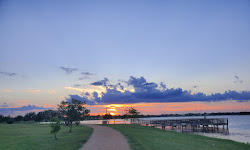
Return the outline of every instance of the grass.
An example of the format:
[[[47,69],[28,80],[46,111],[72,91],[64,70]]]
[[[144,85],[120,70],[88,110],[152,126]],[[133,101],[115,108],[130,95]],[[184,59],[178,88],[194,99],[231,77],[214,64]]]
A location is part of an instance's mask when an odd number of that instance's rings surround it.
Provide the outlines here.
[[[131,148],[134,150],[167,150],[165,149],[174,150],[237,150],[250,150],[250,145],[229,140],[220,139],[207,137],[206,136],[186,134],[182,133],[179,133],[171,131],[166,131],[158,129],[151,127],[128,125],[108,125],[108,126],[113,128],[121,132],[121,133],[127,137],[129,143]]]
[[[70,127],[66,126],[61,126],[61,130],[57,133],[58,140],[54,140],[54,135],[50,133],[50,129],[51,130],[49,125],[29,124],[0,124],[0,149],[3,150],[26,150],[30,149],[35,150],[47,150],[51,149],[56,150],[76,150],[80,148],[88,139],[92,133],[93,129],[86,126],[81,125],[79,126],[73,126],[72,131],[72,133],[68,133]]]

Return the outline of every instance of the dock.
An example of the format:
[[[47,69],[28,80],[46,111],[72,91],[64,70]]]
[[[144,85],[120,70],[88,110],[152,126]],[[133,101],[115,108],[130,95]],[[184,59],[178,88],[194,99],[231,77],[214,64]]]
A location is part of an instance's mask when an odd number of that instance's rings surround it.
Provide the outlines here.
[[[191,132],[201,132],[214,133],[218,133],[229,134],[228,125],[228,118],[192,118],[188,119],[174,119],[154,120],[139,120],[135,123],[142,125],[148,126],[152,126],[156,128],[160,128],[163,130],[173,130],[179,132],[186,132],[184,133]]]

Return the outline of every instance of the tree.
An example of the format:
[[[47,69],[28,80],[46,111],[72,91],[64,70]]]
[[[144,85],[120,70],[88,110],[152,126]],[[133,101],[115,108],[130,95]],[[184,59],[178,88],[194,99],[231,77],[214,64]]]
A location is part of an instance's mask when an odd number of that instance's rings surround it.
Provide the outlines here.
[[[23,116],[19,115],[20,116],[17,116],[16,115],[15,120],[18,124],[20,120],[21,122],[23,120]]]
[[[2,115],[0,115],[0,123],[5,122],[3,120],[4,116]]]
[[[10,116],[6,116],[2,118],[2,122],[4,122],[8,123],[9,120],[11,120],[11,117]],[[10,121],[10,122],[11,122],[12,121]]]
[[[109,119],[112,119],[112,116],[109,112],[107,115],[106,113],[103,117],[103,119],[107,119],[105,120]]]
[[[48,120],[49,122],[51,118],[54,117],[58,116],[58,115],[57,111],[53,110],[45,110],[44,112],[43,110],[44,116],[44,118],[47,123]]]
[[[60,131],[61,127],[60,124],[60,120],[56,117],[54,117],[50,119],[51,123],[50,122],[51,130],[51,135],[53,132],[55,140],[57,140],[57,138],[56,133]]]
[[[67,121],[70,127],[69,133],[73,132],[72,131],[72,125],[74,121],[79,121],[84,120],[90,111],[83,106],[87,103],[74,99],[70,100],[72,101],[62,101],[60,105],[58,105],[58,110],[62,118],[66,121]]]
[[[137,110],[133,107],[128,107],[124,110],[126,113],[126,118],[132,118],[131,121],[131,123],[135,123],[137,117],[138,119],[140,112],[137,111],[139,110]]]
[[[24,117],[24,121],[29,121],[34,120],[35,115],[36,116],[35,112],[31,112],[27,113]]]
[[[42,112],[44,111],[40,112],[34,117],[34,121],[39,122],[39,123],[44,120],[45,116],[44,112]]]

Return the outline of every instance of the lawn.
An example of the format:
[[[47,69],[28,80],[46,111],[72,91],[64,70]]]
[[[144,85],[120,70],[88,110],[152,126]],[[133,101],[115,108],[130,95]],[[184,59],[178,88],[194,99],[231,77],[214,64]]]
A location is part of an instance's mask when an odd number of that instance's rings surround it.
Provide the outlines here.
[[[171,131],[166,131],[158,129],[151,127],[128,125],[107,125],[119,131],[124,135],[126,136],[130,145],[133,150],[189,150],[250,150],[250,145],[233,141],[207,137],[198,135],[193,135],[189,134],[179,133]]]
[[[54,140],[54,135],[50,133],[50,126],[48,125],[30,124],[0,124],[0,149],[3,150],[53,150],[76,150],[80,148],[88,139],[92,133],[93,129],[86,126],[81,125],[79,126],[73,126],[72,133],[68,133],[70,127],[66,126],[61,126],[61,129],[57,135],[58,139],[59,140]]]

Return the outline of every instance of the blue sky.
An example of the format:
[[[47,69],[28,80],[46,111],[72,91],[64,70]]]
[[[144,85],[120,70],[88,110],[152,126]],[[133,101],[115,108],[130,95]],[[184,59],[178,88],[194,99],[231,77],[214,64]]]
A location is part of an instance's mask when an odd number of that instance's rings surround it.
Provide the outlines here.
[[[0,72],[0,95],[0,105],[5,103],[12,106],[19,106],[16,102],[22,100],[28,100],[30,105],[56,104],[62,100],[62,96],[67,96],[71,94],[80,94],[65,89],[64,87],[71,87],[75,84],[80,84],[82,88],[89,88],[89,84],[96,81],[103,80],[106,76],[113,85],[119,80],[129,80],[130,76],[139,77],[143,76],[150,82],[158,83],[163,82],[170,88],[179,88],[207,94],[216,93],[223,93],[228,90],[242,91],[250,90],[250,49],[250,24],[249,1],[245,0],[235,1],[224,0],[220,1],[163,1],[159,0],[155,1],[140,0],[136,1],[60,1],[32,1],[2,0],[0,4]],[[79,72],[89,72],[95,75],[83,80],[77,80],[82,76]],[[69,75],[59,67],[65,67],[79,69]],[[40,90],[39,94],[24,92],[28,90]],[[242,82],[234,83],[236,75]],[[18,73],[12,77],[5,73]],[[57,90],[52,95],[49,90]],[[14,92],[3,92],[7,89]]]

